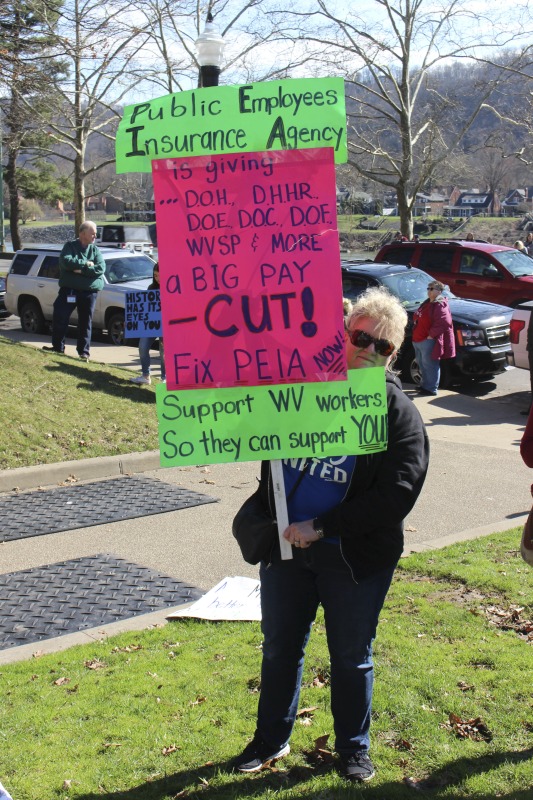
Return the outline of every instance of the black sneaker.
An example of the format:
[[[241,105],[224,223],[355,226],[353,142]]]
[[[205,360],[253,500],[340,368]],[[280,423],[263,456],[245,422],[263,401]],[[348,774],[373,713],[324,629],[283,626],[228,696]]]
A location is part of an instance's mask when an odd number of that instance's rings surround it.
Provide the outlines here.
[[[350,780],[365,782],[371,780],[375,774],[375,770],[367,751],[360,751],[348,756],[340,756],[341,766],[343,775]]]
[[[64,351],[59,350],[55,348],[52,346],[44,346],[43,345],[42,350],[50,352],[54,352],[60,354],[64,354]]]
[[[260,771],[264,767],[289,753],[291,748],[287,744],[281,748],[274,748],[268,745],[257,733],[254,738],[244,750],[241,755],[236,758],[234,762],[234,768],[239,771],[247,773]]]

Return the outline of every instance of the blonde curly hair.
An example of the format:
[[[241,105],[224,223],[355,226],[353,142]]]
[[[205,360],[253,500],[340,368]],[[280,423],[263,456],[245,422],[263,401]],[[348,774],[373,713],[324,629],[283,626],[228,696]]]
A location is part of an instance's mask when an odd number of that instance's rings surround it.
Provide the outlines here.
[[[376,336],[387,339],[393,343],[397,352],[401,346],[404,339],[408,316],[400,301],[384,287],[380,286],[367,289],[353,302],[352,311],[347,321],[347,329],[353,329],[357,327],[356,320],[362,317],[369,318],[376,323]]]

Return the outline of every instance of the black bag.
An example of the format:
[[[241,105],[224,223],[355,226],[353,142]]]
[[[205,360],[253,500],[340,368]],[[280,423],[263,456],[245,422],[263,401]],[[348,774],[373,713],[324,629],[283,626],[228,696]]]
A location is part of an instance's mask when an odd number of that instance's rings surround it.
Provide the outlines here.
[[[276,521],[264,510],[259,489],[246,500],[237,513],[233,521],[232,528],[233,535],[238,543],[244,560],[248,563],[254,565],[265,559],[269,556],[278,535],[278,527]]]
[[[268,558],[279,535],[277,523],[264,508],[260,495],[259,487],[243,504],[237,513],[233,521],[232,528],[233,535],[238,543],[244,560],[248,563],[254,565]],[[287,498],[287,503],[291,499],[312,462],[308,460],[305,465]]]

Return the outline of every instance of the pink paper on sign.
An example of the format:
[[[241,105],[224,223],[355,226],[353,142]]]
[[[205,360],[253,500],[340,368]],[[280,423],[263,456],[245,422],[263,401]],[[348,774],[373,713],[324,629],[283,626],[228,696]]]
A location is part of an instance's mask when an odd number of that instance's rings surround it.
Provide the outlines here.
[[[336,213],[336,194],[333,152],[332,148],[219,155],[153,161],[153,169],[167,382],[169,390],[334,380],[346,377],[340,260]]]

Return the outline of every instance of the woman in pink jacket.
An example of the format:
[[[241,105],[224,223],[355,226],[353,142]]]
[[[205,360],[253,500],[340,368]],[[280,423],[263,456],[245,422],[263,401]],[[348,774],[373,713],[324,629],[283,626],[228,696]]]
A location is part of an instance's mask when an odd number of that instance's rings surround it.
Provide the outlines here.
[[[440,359],[445,358],[451,358],[455,356],[455,344],[452,318],[447,299],[441,294],[445,287],[440,281],[432,280],[427,286],[428,298],[421,305],[414,314],[412,339],[417,361],[421,372],[421,385],[418,391],[423,395],[437,396],[440,377]]]

